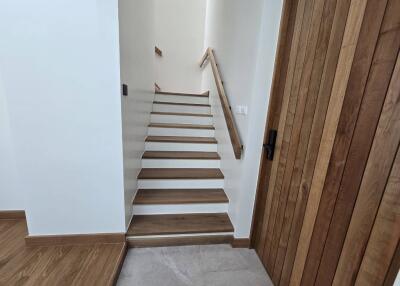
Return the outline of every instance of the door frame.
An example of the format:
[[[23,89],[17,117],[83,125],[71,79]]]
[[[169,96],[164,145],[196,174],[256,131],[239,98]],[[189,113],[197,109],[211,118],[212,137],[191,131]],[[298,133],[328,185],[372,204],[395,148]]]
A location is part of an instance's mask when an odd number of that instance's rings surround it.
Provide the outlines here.
[[[295,17],[298,0],[284,0],[282,8],[277,48],[275,57],[274,70],[270,94],[267,117],[265,125],[263,144],[267,144],[269,130],[273,129],[278,130],[279,121],[281,113],[282,102],[289,59],[288,54],[290,53],[295,23]],[[256,194],[254,205],[250,237],[250,247],[257,250],[263,224],[263,220],[267,195],[267,189],[270,177],[271,169],[273,161],[268,160],[264,148],[263,149],[261,155]]]

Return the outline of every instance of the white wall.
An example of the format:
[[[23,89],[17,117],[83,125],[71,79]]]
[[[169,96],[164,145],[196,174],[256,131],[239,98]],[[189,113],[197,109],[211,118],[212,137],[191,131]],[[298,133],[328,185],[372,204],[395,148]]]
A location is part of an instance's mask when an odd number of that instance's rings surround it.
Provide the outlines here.
[[[147,126],[150,121],[150,115],[154,93],[155,70],[154,63],[154,4],[153,0],[119,0],[119,9],[121,61],[121,81],[129,85],[129,95],[122,100],[124,151],[125,206],[125,217],[126,227],[128,227],[132,216],[132,201],[137,189],[137,176],[141,168],[141,159],[144,149],[144,140],[147,134]]]
[[[119,66],[118,23],[118,0],[1,0],[0,5],[0,70],[2,91],[6,101],[20,189],[27,201],[26,210],[30,235],[121,232],[125,231],[124,212],[121,110]]]
[[[6,99],[4,89],[2,85],[3,82],[1,72],[0,75],[0,159],[0,210],[25,210],[24,197],[18,187],[17,172],[14,154],[14,150],[11,133]]]
[[[163,57],[156,56],[156,81],[163,91],[192,92],[201,92],[201,72],[199,68],[199,62],[204,52],[204,36],[206,0],[155,0],[155,35],[156,45],[163,51]]]
[[[272,78],[282,5],[282,1],[266,0],[243,1],[237,0],[207,0],[205,46],[209,46],[214,49],[229,100],[233,109],[238,105],[244,105],[248,107],[248,115],[234,115],[244,147],[244,151],[241,160],[235,159],[211,71],[209,65],[204,72],[202,86],[204,90],[211,89],[212,111],[214,115],[218,145],[218,151],[222,157],[221,168],[225,176],[225,190],[230,200],[229,215],[235,227],[235,237],[249,237],[256,189],[269,96]]]

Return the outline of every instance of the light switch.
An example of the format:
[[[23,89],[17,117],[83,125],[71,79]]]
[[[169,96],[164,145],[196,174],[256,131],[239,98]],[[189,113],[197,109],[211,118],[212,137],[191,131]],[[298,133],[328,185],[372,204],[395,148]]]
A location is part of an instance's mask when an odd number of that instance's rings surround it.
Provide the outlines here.
[[[248,111],[248,106],[242,105],[237,105],[235,109],[236,110],[236,114],[238,114],[247,115]]]

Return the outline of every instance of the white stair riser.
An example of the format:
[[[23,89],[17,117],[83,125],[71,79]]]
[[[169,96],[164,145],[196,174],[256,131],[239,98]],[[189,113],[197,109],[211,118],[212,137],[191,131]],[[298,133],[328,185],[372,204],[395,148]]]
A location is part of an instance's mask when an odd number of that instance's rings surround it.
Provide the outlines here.
[[[154,123],[173,123],[190,124],[209,125],[213,125],[213,121],[212,117],[187,116],[167,115],[152,114],[151,117],[151,122]]]
[[[138,189],[195,189],[218,188],[224,188],[224,179],[200,179],[192,180],[194,179],[186,180],[163,179],[157,180],[144,180],[140,179],[138,182]]]
[[[199,151],[210,152],[217,152],[217,144],[212,144],[190,143],[178,143],[156,142],[146,142],[145,145],[145,150],[148,151]]]
[[[177,103],[181,103],[200,104],[209,104],[209,98],[207,97],[184,96],[176,95],[164,95],[156,94],[154,100],[157,101],[168,102]]]
[[[149,235],[137,236],[127,235],[127,240],[133,242],[137,239],[138,240],[146,239],[150,239],[155,238],[153,239],[162,238],[170,238],[189,237],[209,236],[234,235],[233,234],[233,232],[213,232],[211,233],[204,233],[184,234],[177,234],[157,235]],[[134,217],[133,220],[135,219]]]
[[[207,204],[184,204],[156,205],[133,205],[133,215],[140,215],[173,214],[196,213],[224,213],[228,211],[228,203],[217,203],[213,204],[209,203]]]
[[[153,111],[158,112],[166,112],[187,113],[195,113],[210,114],[210,107],[206,106],[195,106],[179,105],[159,104],[154,103],[153,106]]]
[[[220,160],[193,159],[142,159],[142,168],[220,168]]]
[[[215,131],[214,130],[202,129],[198,129],[176,128],[171,128],[153,127],[149,127],[148,130],[148,135],[151,136],[179,136],[200,137],[214,137],[215,133]]]

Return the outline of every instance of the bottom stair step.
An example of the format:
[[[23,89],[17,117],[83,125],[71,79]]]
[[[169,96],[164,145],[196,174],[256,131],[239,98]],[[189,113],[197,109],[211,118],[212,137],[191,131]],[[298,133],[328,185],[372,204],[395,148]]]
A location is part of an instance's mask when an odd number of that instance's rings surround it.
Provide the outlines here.
[[[177,234],[214,233],[227,233],[235,231],[227,213],[212,213],[210,214],[179,214],[157,215],[134,215],[132,221],[127,233],[127,236],[138,236],[161,235]]]

